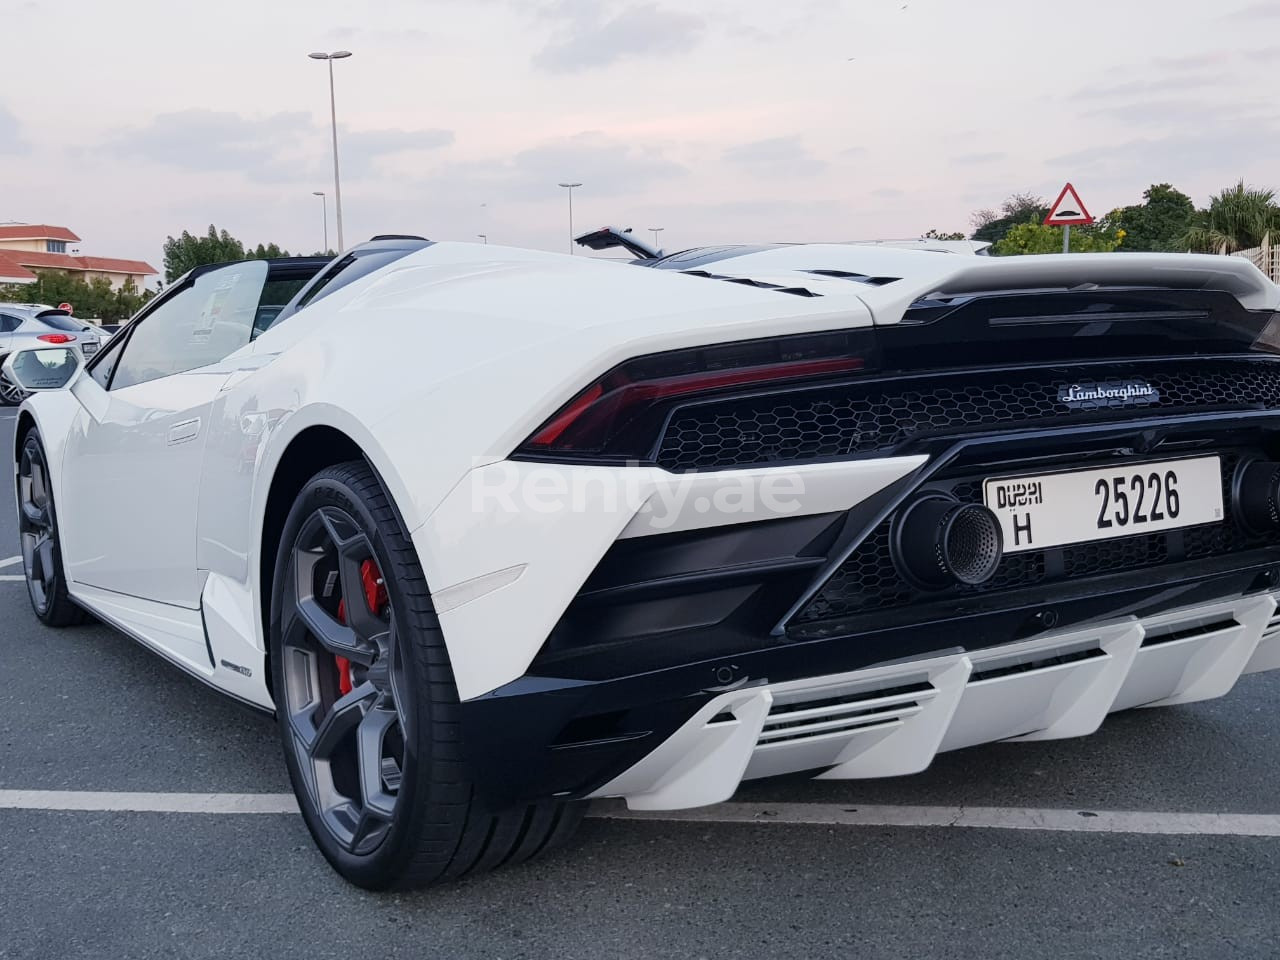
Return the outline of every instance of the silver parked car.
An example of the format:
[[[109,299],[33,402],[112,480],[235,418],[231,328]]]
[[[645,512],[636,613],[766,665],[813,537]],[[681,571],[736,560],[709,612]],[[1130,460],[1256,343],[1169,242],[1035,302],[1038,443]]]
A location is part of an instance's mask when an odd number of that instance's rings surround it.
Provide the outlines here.
[[[0,302],[0,363],[15,349],[38,347],[44,344],[55,346],[73,346],[79,349],[87,359],[96,354],[106,339],[95,326],[72,316],[69,312],[44,305]],[[0,404],[13,405],[20,403],[27,395],[0,373]]]

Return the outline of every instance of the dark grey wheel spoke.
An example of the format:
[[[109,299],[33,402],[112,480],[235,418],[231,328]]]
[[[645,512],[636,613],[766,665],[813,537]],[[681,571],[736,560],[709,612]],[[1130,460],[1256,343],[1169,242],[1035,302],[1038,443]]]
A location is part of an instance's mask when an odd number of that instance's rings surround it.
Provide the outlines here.
[[[362,640],[351,627],[341,624],[332,616],[312,597],[299,598],[295,606],[297,615],[318,643],[331,653],[368,666],[376,654],[376,647]]]
[[[357,849],[364,845],[378,832],[384,832],[389,824],[390,814],[385,817],[365,806],[359,816],[352,834],[350,844],[353,849]]]
[[[42,581],[47,584],[53,581],[55,568],[54,563],[54,542],[47,536],[35,546],[35,554],[38,559]]]
[[[351,628],[363,640],[370,641],[387,630],[386,623],[369,607],[362,572],[362,565],[373,557],[373,549],[368,537],[356,528],[347,526],[329,512],[322,512],[321,516],[336,550],[341,593],[346,602],[346,621]]]
[[[330,709],[316,727],[308,747],[311,757],[327,760],[332,758],[346,736],[359,726],[378,695],[372,684],[364,683],[339,699]]]
[[[25,498],[21,504],[22,513],[24,518],[29,524],[44,529],[48,524],[48,515],[47,508],[41,505],[35,503]]]
[[[378,707],[369,711],[362,719],[357,730],[358,744],[358,762],[362,799],[367,812],[384,820],[389,820],[394,812],[396,798],[386,791],[384,782],[383,745],[387,732],[397,723],[397,713],[392,709]]]

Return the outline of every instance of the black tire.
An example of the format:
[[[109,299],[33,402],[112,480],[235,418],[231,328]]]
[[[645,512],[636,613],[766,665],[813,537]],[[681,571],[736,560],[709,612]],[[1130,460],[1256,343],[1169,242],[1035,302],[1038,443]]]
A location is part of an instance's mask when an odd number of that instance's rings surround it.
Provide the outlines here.
[[[16,487],[19,532],[27,587],[33,610],[43,623],[51,627],[65,627],[87,623],[91,616],[73,601],[68,593],[60,545],[54,500],[48,474],[45,452],[37,430],[32,427],[25,436],[19,460]]]
[[[467,777],[458,698],[446,649],[418,558],[379,481],[367,464],[361,461],[333,466],[315,475],[299,493],[285,523],[276,560],[269,629],[272,680],[288,771],[307,827],[328,862],[351,883],[370,889],[422,887],[525,860],[560,846],[572,835],[586,805],[552,800],[508,810],[484,809]]]

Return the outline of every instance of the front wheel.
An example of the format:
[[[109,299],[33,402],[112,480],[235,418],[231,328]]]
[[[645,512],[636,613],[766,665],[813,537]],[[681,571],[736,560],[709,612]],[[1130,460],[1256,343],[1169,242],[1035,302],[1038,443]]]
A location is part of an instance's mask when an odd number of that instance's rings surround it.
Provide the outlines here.
[[[352,462],[324,470],[303,486],[286,521],[275,569],[270,628],[271,671],[286,761],[303,817],[320,850],[338,872],[353,883],[371,889],[420,887],[522,860],[562,844],[580,820],[582,805],[553,801],[498,812],[481,808],[466,775],[458,699],[441,632],[419,562],[375,475],[364,462]]]
[[[48,626],[61,627],[87,622],[90,616],[72,601],[68,593],[63,567],[56,512],[44,448],[36,429],[31,429],[25,436],[18,465],[17,484],[18,523],[25,577],[32,606],[38,618]]]

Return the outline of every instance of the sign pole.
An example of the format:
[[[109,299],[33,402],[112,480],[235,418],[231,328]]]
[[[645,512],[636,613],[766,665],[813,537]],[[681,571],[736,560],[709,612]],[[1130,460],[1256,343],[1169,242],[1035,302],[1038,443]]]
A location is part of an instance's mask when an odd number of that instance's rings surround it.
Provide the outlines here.
[[[1070,232],[1071,228],[1070,225],[1064,225],[1063,230],[1063,253],[1066,254],[1070,252],[1069,246],[1070,242]]]

